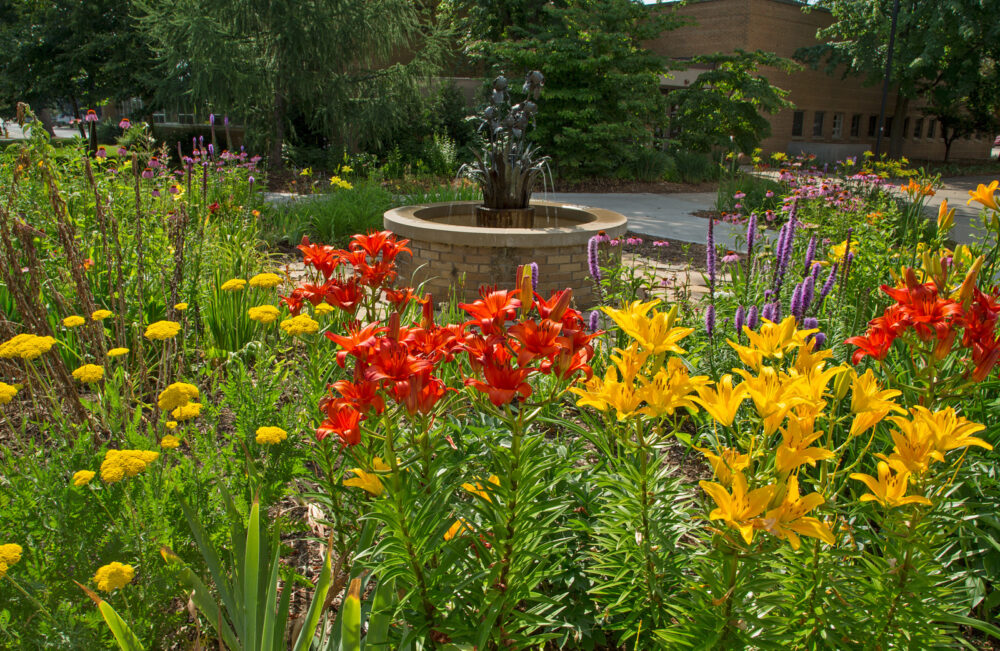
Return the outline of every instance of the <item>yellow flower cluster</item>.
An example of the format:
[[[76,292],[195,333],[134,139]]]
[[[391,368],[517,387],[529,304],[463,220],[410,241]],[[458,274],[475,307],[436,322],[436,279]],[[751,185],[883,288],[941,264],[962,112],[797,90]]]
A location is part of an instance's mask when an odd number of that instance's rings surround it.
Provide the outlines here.
[[[247,283],[246,280],[234,278],[226,281],[222,284],[220,288],[222,291],[233,292],[240,291],[244,289]]]
[[[287,439],[287,432],[281,428],[273,426],[265,426],[257,429],[255,441],[259,444],[266,445],[272,445],[280,443]]]
[[[332,176],[329,180],[331,186],[342,189],[349,190],[353,188],[353,185],[349,182],[343,179],[339,176]]]
[[[171,411],[188,403],[198,398],[200,394],[198,388],[191,384],[180,382],[176,382],[170,385],[159,394],[157,405],[161,411]]]
[[[17,387],[8,384],[0,381],[0,405],[4,405],[11,402],[18,391]]]
[[[124,347],[117,347],[109,350],[107,355],[112,358],[121,356],[126,355],[130,352],[128,348]]]
[[[113,484],[127,477],[133,477],[145,470],[147,466],[158,458],[159,453],[154,451],[134,450],[112,450],[108,451],[101,465],[100,472],[102,480],[109,484]]]
[[[253,276],[249,281],[249,286],[257,288],[271,288],[275,287],[281,283],[282,279],[278,274],[272,273],[263,273]]]
[[[86,320],[82,317],[77,315],[73,315],[67,317],[63,319],[62,323],[64,327],[71,328],[75,328],[80,326],[84,324]]]
[[[98,382],[103,378],[104,370],[102,366],[91,364],[86,364],[76,369],[72,372],[72,376],[83,383],[94,383]]]
[[[113,562],[98,569],[93,579],[99,590],[106,592],[110,592],[116,589],[120,589],[129,584],[134,579],[135,573],[134,569],[131,565],[123,564],[119,562]]]
[[[352,468],[348,470],[356,476],[343,480],[343,486],[356,487],[361,488],[367,492],[377,497],[381,495],[384,491],[384,486],[378,475],[390,472],[391,468],[379,457],[374,457],[372,467],[372,471],[366,471],[360,468]]]
[[[47,336],[39,336],[32,334],[19,334],[0,345],[0,358],[20,358],[26,360],[31,360],[39,357],[43,354],[49,351],[56,342],[54,338]]]
[[[608,368],[604,377],[595,376],[582,387],[569,389],[580,397],[577,406],[590,406],[603,411],[613,410],[621,421],[638,414],[656,418],[673,415],[679,408],[697,409],[693,397],[695,392],[709,383],[708,376],[691,377],[683,360],[677,357],[669,357],[664,364],[663,355],[667,353],[683,354],[684,350],[677,343],[691,333],[693,329],[674,326],[677,312],[676,306],[668,312],[650,312],[659,301],[644,303],[637,301],[620,310],[604,308],[605,313],[634,341],[625,349],[617,349],[611,359],[614,365]]]
[[[319,331],[319,323],[307,315],[303,314],[298,316],[283,320],[280,324],[280,328],[289,335],[295,336],[307,334],[313,334]]]
[[[160,444],[161,448],[168,450],[177,448],[180,444],[180,439],[173,435],[166,435],[161,439]]]
[[[251,320],[266,324],[273,323],[279,317],[280,313],[277,307],[273,305],[262,305],[260,306],[252,307],[248,309],[248,315]]]
[[[175,422],[176,421],[181,422],[195,418],[199,416],[202,408],[202,404],[193,402],[190,402],[177,407],[171,411],[171,415]]]
[[[185,302],[181,302],[174,305],[174,309],[180,312],[186,311],[188,308],[188,303]]]
[[[175,337],[180,331],[180,324],[173,321],[162,320],[151,324],[146,328],[144,335],[147,339],[154,340],[165,340]]]
[[[73,486],[81,487],[89,484],[96,474],[95,471],[85,470],[75,472],[72,478]]]
[[[20,561],[24,549],[20,545],[12,543],[8,543],[0,545],[0,578],[4,577],[10,567]]]
[[[334,307],[325,302],[317,304],[314,308],[314,314],[318,316],[324,316],[334,311],[335,309]]]
[[[95,321],[101,321],[114,315],[111,311],[104,309],[98,309],[92,313],[91,318]]]

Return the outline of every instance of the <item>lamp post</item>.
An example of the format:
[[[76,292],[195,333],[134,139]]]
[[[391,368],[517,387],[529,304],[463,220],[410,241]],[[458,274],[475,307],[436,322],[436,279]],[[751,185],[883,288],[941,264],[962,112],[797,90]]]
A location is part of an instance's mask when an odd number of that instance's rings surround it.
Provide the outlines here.
[[[894,0],[893,8],[891,18],[891,24],[886,62],[879,117],[879,121],[874,152],[876,161],[880,156],[881,152],[881,143],[884,131],[886,106],[891,74],[891,69],[893,54],[899,7],[899,0]],[[902,128],[899,124],[896,128]]]

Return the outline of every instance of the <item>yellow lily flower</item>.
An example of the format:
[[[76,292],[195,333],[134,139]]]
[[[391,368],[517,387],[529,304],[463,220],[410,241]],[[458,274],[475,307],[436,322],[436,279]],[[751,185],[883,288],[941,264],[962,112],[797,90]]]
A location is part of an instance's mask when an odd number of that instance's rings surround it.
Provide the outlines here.
[[[791,408],[801,402],[801,398],[794,395],[795,385],[802,381],[801,377],[790,377],[786,375],[779,376],[777,372],[771,367],[763,367],[758,376],[753,376],[741,369],[735,369],[743,377],[748,393],[764,423],[764,433],[768,435],[773,434],[784,419]]]
[[[608,368],[603,379],[595,375],[592,379],[586,382],[583,388],[574,387],[569,390],[581,397],[577,402],[577,406],[590,406],[602,411],[615,410],[619,421],[625,420],[636,412],[642,400],[631,383],[623,383],[619,380],[617,370],[613,368]]]
[[[747,396],[747,387],[742,383],[733,388],[733,375],[726,374],[716,384],[714,389],[707,387],[698,389],[698,398],[692,399],[700,405],[718,422],[726,427],[731,427],[740,406]]]
[[[710,512],[709,519],[725,521],[728,525],[738,530],[747,544],[752,542],[754,531],[754,519],[762,513],[774,494],[775,486],[770,485],[749,491],[746,480],[742,473],[733,473],[732,493],[719,483],[703,481],[699,482],[700,487],[713,499],[717,507]]]
[[[898,430],[892,430],[891,434],[894,444],[894,450],[892,454],[887,456],[882,454],[875,455],[887,462],[891,468],[898,472],[909,472],[915,474],[921,474],[927,471],[932,461],[944,461],[944,455],[935,448],[935,440],[930,430],[925,424],[898,416],[893,416],[888,419],[895,424]]]
[[[836,541],[828,525],[813,517],[805,516],[826,501],[820,493],[812,493],[800,498],[798,480],[794,475],[788,478],[785,497],[781,505],[776,508],[768,510],[762,521],[762,527],[777,538],[788,540],[793,549],[800,549],[800,535],[819,539],[833,546]]]
[[[614,350],[619,356],[611,355],[611,360],[619,370],[622,377],[622,381],[628,383],[632,383],[641,371],[649,356],[647,352],[639,350],[638,344],[634,343],[626,349],[615,348]]]
[[[667,313],[657,312],[652,316],[647,316],[651,309],[658,304],[659,299],[645,303],[634,301],[625,309],[601,308],[628,336],[636,341],[643,350],[652,355],[668,352],[683,354],[687,352],[676,343],[693,332],[693,328],[673,327],[677,314],[677,305],[673,306]]]
[[[741,452],[736,449],[727,447],[722,449],[720,455],[707,448],[694,447],[704,455],[711,466],[715,476],[721,484],[727,487],[732,486],[733,474],[743,472],[749,465],[749,455]]]
[[[775,461],[777,471],[784,475],[804,464],[815,466],[817,461],[831,458],[835,455],[828,449],[817,447],[808,447],[823,435],[822,431],[813,431],[812,423],[790,417],[786,428],[781,429],[782,443],[776,448]]]
[[[464,518],[458,518],[448,529],[443,536],[445,541],[449,541],[465,532],[474,529]]]
[[[706,376],[689,377],[686,365],[679,358],[670,358],[665,369],[660,369],[651,381],[642,376],[638,378],[642,385],[637,391],[637,396],[647,404],[639,412],[654,418],[673,415],[677,409],[686,408],[696,411],[697,406],[691,397],[697,389],[706,385],[711,380]]]
[[[887,462],[881,460],[878,464],[878,479],[864,473],[852,473],[849,478],[863,482],[872,492],[861,496],[859,501],[876,501],[888,508],[896,507],[908,504],[917,504],[932,505],[931,501],[925,497],[916,495],[905,496],[908,484],[910,473],[906,471],[894,473]]]
[[[852,392],[851,411],[856,415],[848,436],[853,437],[865,432],[880,422],[892,411],[905,415],[905,411],[890,399],[902,395],[899,390],[881,390],[871,369],[868,369],[864,375],[856,376],[852,383]]]
[[[989,209],[1000,212],[1000,208],[994,195],[1000,185],[1000,181],[994,180],[989,185],[979,184],[975,191],[968,191],[970,198],[967,202],[968,205],[975,201]]]
[[[392,470],[380,457],[373,458],[373,471],[369,472],[359,468],[351,468],[350,472],[356,476],[346,479],[342,482],[344,486],[353,487],[359,487],[377,497],[381,495],[384,491],[384,486],[377,473],[383,473]]]
[[[474,484],[469,482],[463,483],[462,488],[471,493],[491,503],[490,491],[486,491],[487,487],[483,482],[476,480]],[[487,482],[497,486],[501,485],[497,475],[492,475],[488,478]]]
[[[949,407],[932,413],[924,407],[918,406],[911,409],[915,421],[925,426],[932,437],[935,448],[942,454],[954,449],[975,446],[993,450],[993,446],[982,439],[971,435],[986,430],[985,425],[970,421],[964,417],[957,415],[953,407]]]

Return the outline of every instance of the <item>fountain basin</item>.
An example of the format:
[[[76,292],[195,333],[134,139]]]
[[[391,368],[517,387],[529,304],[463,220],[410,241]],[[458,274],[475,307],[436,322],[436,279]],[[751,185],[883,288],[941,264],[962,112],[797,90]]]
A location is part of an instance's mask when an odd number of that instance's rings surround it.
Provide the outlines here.
[[[464,302],[476,300],[480,286],[515,287],[517,266],[534,262],[539,266],[538,293],[546,297],[554,290],[572,288],[577,307],[588,307],[594,304],[593,284],[588,271],[587,241],[602,231],[612,238],[625,235],[628,220],[621,214],[607,210],[546,201],[531,201],[535,211],[534,228],[492,228],[476,226],[475,208],[480,202],[468,201],[407,206],[389,210],[384,215],[384,228],[411,242],[412,258],[401,255],[398,261],[401,278],[412,282],[413,286],[424,283],[424,290],[432,293],[436,301],[444,301],[451,295]]]

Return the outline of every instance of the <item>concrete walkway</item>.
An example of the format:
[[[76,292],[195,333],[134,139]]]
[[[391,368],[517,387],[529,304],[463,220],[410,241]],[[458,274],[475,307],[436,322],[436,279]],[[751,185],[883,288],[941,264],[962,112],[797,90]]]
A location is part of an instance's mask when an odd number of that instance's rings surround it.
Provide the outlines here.
[[[708,219],[692,214],[698,211],[711,211],[716,209],[716,192],[663,194],[643,193],[558,193],[536,194],[535,198],[563,202],[569,204],[602,208],[619,212],[628,218],[628,227],[630,231],[653,238],[705,244],[707,239]],[[746,227],[717,221],[715,225],[715,238],[717,243],[738,250],[744,250]]]

